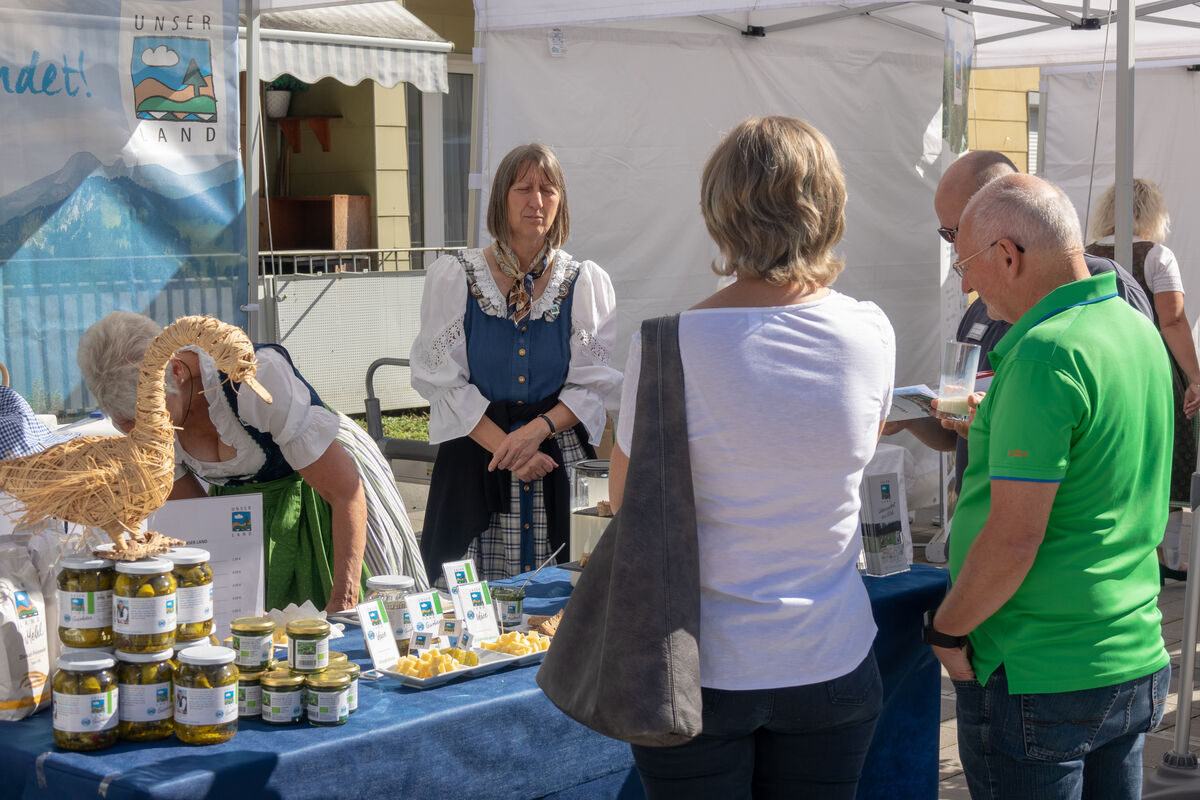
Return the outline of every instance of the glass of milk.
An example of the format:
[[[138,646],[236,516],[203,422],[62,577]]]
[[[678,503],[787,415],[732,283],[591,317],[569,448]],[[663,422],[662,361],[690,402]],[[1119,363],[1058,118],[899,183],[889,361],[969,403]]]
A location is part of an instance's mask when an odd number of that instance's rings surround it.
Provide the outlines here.
[[[969,410],[967,398],[973,393],[981,348],[977,345],[950,340],[946,340],[943,356],[936,414],[940,419],[969,420]]]

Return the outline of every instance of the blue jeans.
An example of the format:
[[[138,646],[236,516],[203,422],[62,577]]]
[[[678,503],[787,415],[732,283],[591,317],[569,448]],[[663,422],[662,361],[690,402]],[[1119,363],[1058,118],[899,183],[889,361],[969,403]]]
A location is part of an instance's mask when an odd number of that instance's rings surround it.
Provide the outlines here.
[[[1010,694],[1003,666],[982,686],[976,681],[954,681],[957,695],[958,748],[972,799],[999,798],[1026,800],[1091,799],[1102,800],[1137,799],[1141,797],[1143,735],[1161,724],[1170,676],[1170,664],[1155,673],[1117,685],[1079,691],[1043,694]]]
[[[818,684],[764,690],[732,691],[703,688],[703,734],[686,744],[676,747],[632,746],[633,756],[649,800],[687,798],[854,798],[877,719],[882,709],[882,684],[873,649],[855,669],[843,676]]]

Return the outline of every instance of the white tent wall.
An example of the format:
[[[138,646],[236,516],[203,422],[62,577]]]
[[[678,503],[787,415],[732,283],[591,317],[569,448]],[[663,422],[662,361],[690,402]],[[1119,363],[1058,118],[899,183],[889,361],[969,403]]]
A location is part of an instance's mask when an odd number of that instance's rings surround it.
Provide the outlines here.
[[[523,142],[539,140],[555,148],[568,180],[572,233],[566,249],[575,256],[596,261],[612,275],[618,299],[619,331],[614,363],[623,367],[630,337],[642,318],[682,310],[714,291],[717,279],[709,267],[718,252],[708,237],[698,209],[700,174],[705,160],[724,132],[748,116],[786,114],[806,119],[829,136],[844,166],[849,188],[847,236],[839,250],[847,264],[835,288],[854,297],[879,303],[898,332],[898,382],[926,381],[936,374],[940,338],[938,300],[942,277],[940,242],[933,233],[932,195],[942,168],[941,120],[942,42],[860,17],[754,39],[694,17],[563,28],[566,57],[551,57],[544,27],[486,33],[483,209],[493,170],[507,150]],[[877,46],[882,37],[904,44],[890,49]]]
[[[1135,102],[1134,176],[1155,180],[1165,194],[1173,225],[1166,243],[1178,257],[1194,333],[1200,328],[1200,227],[1193,222],[1200,218],[1200,158],[1197,154],[1197,134],[1200,130],[1200,72],[1188,72],[1183,66],[1135,69]],[[1082,223],[1087,212],[1089,178],[1092,173],[1092,144],[1102,79],[1105,83],[1100,111],[1100,133],[1096,154],[1092,204],[1114,180],[1115,152],[1111,129],[1115,103],[1110,69],[1105,79],[1099,69],[1044,75],[1042,109],[1045,119],[1043,176],[1061,186],[1075,204]]]

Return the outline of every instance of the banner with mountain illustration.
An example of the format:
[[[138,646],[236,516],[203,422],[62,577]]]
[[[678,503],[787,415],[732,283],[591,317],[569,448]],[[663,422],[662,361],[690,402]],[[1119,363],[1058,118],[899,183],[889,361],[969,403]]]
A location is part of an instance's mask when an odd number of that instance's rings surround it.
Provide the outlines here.
[[[0,360],[7,366],[12,384],[41,413],[78,414],[95,406],[81,384],[74,351],[82,331],[108,312],[117,309],[142,312],[165,324],[184,314],[208,313],[244,327],[247,278],[243,180],[240,161],[237,37],[238,0],[0,0],[0,139],[6,151],[0,177]]]

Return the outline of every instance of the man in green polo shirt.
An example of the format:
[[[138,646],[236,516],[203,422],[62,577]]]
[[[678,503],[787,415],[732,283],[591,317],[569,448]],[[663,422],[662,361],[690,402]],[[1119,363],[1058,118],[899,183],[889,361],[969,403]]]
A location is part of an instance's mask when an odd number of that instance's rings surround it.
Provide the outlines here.
[[[992,316],[1014,325],[990,353],[995,376],[970,425],[968,466],[952,528],[950,560],[953,588],[927,627],[926,638],[956,684],[959,752],[973,798],[1140,798],[1143,734],[1160,723],[1170,670],[1157,607],[1159,580],[1155,548],[1164,530],[1170,472],[1172,402],[1167,354],[1152,323],[1118,298],[1112,273],[1088,277],[1078,218],[1064,193],[1032,175],[1009,175],[982,188],[964,209],[956,244],[964,291],[977,290]]]

